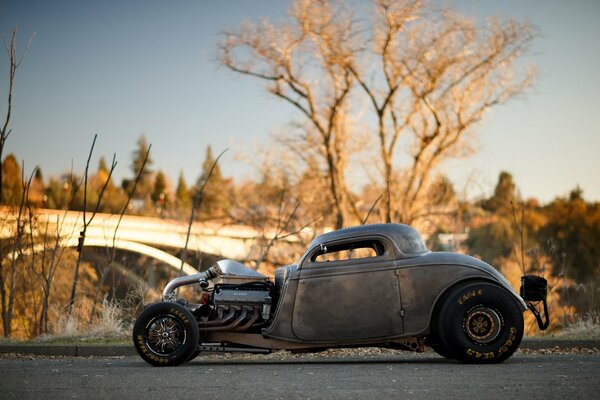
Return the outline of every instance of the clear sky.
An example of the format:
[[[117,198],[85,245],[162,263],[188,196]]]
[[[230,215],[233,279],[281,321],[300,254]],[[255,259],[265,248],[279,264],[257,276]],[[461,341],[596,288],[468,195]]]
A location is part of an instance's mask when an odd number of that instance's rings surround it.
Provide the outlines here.
[[[289,7],[287,1],[247,1],[71,0],[1,0],[0,5],[0,32],[8,37],[14,24],[19,28],[18,45],[22,48],[33,31],[37,34],[17,74],[11,136],[3,154],[15,153],[19,161],[24,160],[27,172],[40,165],[46,177],[67,172],[73,160],[75,170],[82,172],[94,133],[99,134],[93,168],[101,154],[108,159],[116,152],[118,161],[117,178],[128,176],[131,155],[140,134],[144,133],[153,146],[154,168],[160,168],[174,180],[182,169],[189,184],[199,175],[207,144],[211,144],[215,153],[230,147],[222,165],[225,174],[239,178],[253,175],[253,167],[236,160],[241,153],[250,154],[269,143],[269,135],[297,115],[291,108],[270,96],[257,81],[231,73],[215,62],[219,32],[237,27],[242,20],[255,20],[263,16],[280,19]],[[493,110],[479,129],[478,153],[468,159],[450,163],[446,169],[460,191],[466,184],[471,196],[490,195],[501,169],[512,173],[524,197],[535,197],[546,203],[556,196],[564,196],[579,183],[587,200],[600,200],[600,1],[512,0],[455,1],[454,7],[478,19],[496,15],[531,20],[543,34],[535,41],[530,61],[537,65],[541,72],[534,89],[524,97]],[[8,66],[6,53],[0,55],[0,117],[5,118]]]

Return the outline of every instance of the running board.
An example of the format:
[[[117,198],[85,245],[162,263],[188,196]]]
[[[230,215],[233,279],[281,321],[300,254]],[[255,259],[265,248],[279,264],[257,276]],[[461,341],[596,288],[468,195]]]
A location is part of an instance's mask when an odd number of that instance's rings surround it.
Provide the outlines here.
[[[199,344],[196,348],[197,351],[223,352],[242,352],[251,353],[268,354],[273,351],[269,349],[246,347],[239,347],[225,346],[218,344]]]

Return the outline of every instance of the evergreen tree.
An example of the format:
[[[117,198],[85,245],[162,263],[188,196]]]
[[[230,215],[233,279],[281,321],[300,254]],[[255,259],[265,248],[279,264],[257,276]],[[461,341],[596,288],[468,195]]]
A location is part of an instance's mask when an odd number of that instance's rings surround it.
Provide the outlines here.
[[[44,206],[47,200],[46,192],[46,188],[44,182],[43,175],[41,170],[38,166],[35,171],[34,176],[29,189],[29,200],[32,205],[37,206]]]
[[[133,174],[132,178],[128,182],[128,186],[132,185],[144,164],[144,160],[149,148],[146,138],[142,133],[137,142],[137,147],[132,154],[132,158],[131,170]],[[139,182],[137,186],[136,193],[138,196],[143,198],[150,194],[152,190],[152,185],[150,181],[150,177],[152,173],[151,168],[153,161],[149,154],[144,169],[141,174]]]
[[[3,203],[9,205],[18,205],[20,202],[23,189],[23,185],[21,173],[21,169],[14,154],[7,155],[2,164],[2,172],[3,176],[2,187],[2,195]]]
[[[200,217],[210,218],[219,217],[228,209],[230,204],[229,197],[229,185],[228,181],[224,179],[219,165],[215,163],[215,159],[210,144],[206,150],[206,156],[203,164],[202,173],[197,182],[194,192],[194,196],[203,188],[202,196],[199,208]]]
[[[35,171],[34,178],[35,179],[42,182],[44,181],[43,176],[43,174],[41,168],[37,167]]]
[[[192,202],[191,195],[186,183],[183,173],[183,171],[180,171],[175,195],[175,199],[178,212],[183,213],[189,212]]]
[[[105,184],[108,179],[110,171],[107,165],[105,158],[102,156],[99,161],[98,169],[96,174],[91,180],[95,190],[100,190],[103,185]],[[110,186],[114,186],[112,182],[109,182],[108,185]]]
[[[483,201],[481,205],[483,209],[492,212],[505,212],[510,210],[510,203],[515,201],[517,197],[516,192],[516,187],[511,174],[505,171],[502,171],[499,176],[497,184],[493,196]]]
[[[166,191],[167,187],[166,178],[162,170],[159,170],[156,175],[154,183],[154,187],[151,196],[153,201],[159,205],[164,207],[164,205],[168,201]]]
[[[105,212],[116,213],[120,212],[126,200],[126,197],[123,189],[117,186],[113,183],[113,179],[111,176],[111,181],[107,183],[101,206],[100,211]],[[96,175],[92,178],[93,190],[99,195],[102,188],[108,179],[110,171],[105,158],[101,157],[99,161],[98,169]]]
[[[98,173],[102,172],[108,174],[110,171],[107,165],[106,160],[104,156],[102,156],[99,161],[98,172]]]

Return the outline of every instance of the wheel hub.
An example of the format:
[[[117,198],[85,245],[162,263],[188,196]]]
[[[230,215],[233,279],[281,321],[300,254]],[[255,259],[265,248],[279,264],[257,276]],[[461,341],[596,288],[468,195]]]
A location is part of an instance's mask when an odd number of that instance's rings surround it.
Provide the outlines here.
[[[495,310],[482,306],[478,306],[468,312],[463,320],[464,324],[463,326],[466,333],[470,339],[479,344],[485,344],[489,343],[498,337],[501,329],[501,318]]]

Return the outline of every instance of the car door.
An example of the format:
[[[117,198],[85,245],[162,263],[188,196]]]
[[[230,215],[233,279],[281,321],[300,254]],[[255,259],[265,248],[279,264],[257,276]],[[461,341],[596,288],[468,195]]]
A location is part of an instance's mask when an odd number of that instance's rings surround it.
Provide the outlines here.
[[[299,281],[294,304],[292,324],[293,333],[300,339],[307,341],[338,341],[387,337],[402,334],[403,328],[399,283],[396,271],[394,254],[387,238],[381,237],[365,237],[348,239],[320,245],[311,250],[300,267]]]

